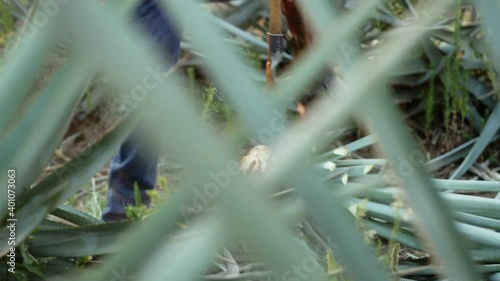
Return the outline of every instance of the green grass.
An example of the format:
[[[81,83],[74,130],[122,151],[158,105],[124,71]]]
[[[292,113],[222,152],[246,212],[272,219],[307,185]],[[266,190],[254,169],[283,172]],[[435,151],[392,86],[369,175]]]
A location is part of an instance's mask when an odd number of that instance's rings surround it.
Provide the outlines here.
[[[13,30],[13,17],[11,13],[11,7],[7,2],[1,1],[0,4],[0,48],[1,48],[5,47],[8,41],[12,34]]]
[[[425,128],[427,131],[430,130],[435,117],[435,107],[436,103],[435,98],[436,93],[435,92],[435,79],[434,66],[431,65],[431,78],[430,78],[428,90],[426,91],[424,96],[425,100]]]

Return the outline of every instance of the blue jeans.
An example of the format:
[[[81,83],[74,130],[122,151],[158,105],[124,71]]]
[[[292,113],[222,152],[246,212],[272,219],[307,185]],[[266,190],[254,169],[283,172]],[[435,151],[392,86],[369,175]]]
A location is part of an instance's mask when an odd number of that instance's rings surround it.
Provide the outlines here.
[[[147,138],[147,134],[143,130],[144,125],[139,124],[137,127],[121,146],[118,153],[114,157],[111,162],[109,181],[109,187],[105,207],[102,218],[106,222],[126,219],[125,210],[125,205],[135,205],[134,189],[136,182],[141,192],[143,204],[149,205],[150,201],[146,191],[154,188],[156,181],[156,173],[158,158],[160,151],[160,145]],[[154,40],[164,53],[166,61],[172,64],[176,62],[179,56],[180,48],[180,39],[177,30],[165,14],[161,12],[155,0],[142,0],[139,5],[134,11],[133,18],[144,30]]]

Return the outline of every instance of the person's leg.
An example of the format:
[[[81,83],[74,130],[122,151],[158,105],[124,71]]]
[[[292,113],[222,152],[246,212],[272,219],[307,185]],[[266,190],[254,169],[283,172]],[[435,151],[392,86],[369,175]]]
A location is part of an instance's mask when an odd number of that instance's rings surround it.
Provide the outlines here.
[[[148,206],[150,201],[145,191],[154,188],[156,180],[156,170],[160,149],[160,145],[149,140],[143,130],[144,125],[139,125],[121,146],[118,153],[112,160],[110,169],[109,186],[106,202],[106,207],[103,213],[102,219],[106,222],[126,219],[125,210],[125,205],[135,205],[134,186],[136,182],[142,194],[142,202]],[[165,53],[166,57],[170,63],[176,62],[179,56],[180,42],[177,29],[175,29],[167,17],[160,10],[155,0],[142,0],[140,4],[134,12],[134,20],[141,25],[152,38],[162,49]]]

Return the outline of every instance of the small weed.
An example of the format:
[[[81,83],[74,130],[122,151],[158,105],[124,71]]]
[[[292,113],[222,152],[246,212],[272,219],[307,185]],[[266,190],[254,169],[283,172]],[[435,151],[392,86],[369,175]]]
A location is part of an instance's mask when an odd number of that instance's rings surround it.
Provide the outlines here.
[[[97,186],[94,180],[92,178],[91,181],[86,183],[82,188],[80,192],[72,196],[64,203],[76,209],[88,214],[96,218],[100,218],[102,214],[102,211],[105,206],[106,190],[107,190],[106,186]]]
[[[245,60],[251,67],[256,69],[259,70],[261,69],[261,60],[259,54],[259,53],[249,49],[242,49],[242,50]]]
[[[168,181],[166,177],[161,175],[160,174],[157,178],[157,179],[158,188],[161,192],[162,190],[167,197],[169,193],[168,190]]]
[[[134,194],[136,205],[129,205],[125,206],[126,215],[129,219],[134,220],[142,220],[148,217],[156,211],[156,207],[162,199],[166,197],[166,194],[159,193],[157,189],[147,190],[146,193],[151,200],[150,206],[145,205],[142,201],[141,193],[139,187],[136,182],[134,185]],[[160,184],[160,189],[165,188],[163,189],[167,190],[167,183],[165,177],[159,176]]]
[[[13,30],[13,18],[11,12],[11,6],[7,3],[4,1],[0,1],[0,48],[5,46],[6,43],[12,34]]]
[[[389,0],[387,4],[389,8],[395,16],[402,18],[403,18],[405,14],[405,10],[404,5],[401,0]]]
[[[100,218],[102,214],[101,202],[100,198],[102,198],[98,193],[96,189],[95,179],[91,179],[91,184],[89,188],[90,190],[90,194],[91,198],[87,202],[86,206],[89,211],[88,213],[97,218]]]
[[[434,116],[435,96],[435,81],[434,66],[431,66],[431,76],[427,93],[425,96],[425,129],[428,130],[431,128],[432,121],[434,120]]]
[[[142,198],[139,187],[137,183],[134,183],[134,189],[135,205],[129,205],[125,206],[126,215],[129,219],[134,220],[140,220],[148,215],[150,211],[147,206],[142,203]]]
[[[200,101],[201,107],[200,109],[203,119],[209,126],[219,128],[229,124],[232,120],[232,112],[231,107],[217,96],[217,89],[212,83],[206,86],[201,89],[197,86],[195,69],[192,67],[186,68],[186,73],[188,77],[189,83],[189,91],[194,99],[202,100]]]
[[[81,257],[78,257],[76,260],[76,262],[77,266],[82,268],[89,264],[90,264],[91,260],[92,262],[93,257],[91,256],[85,256]]]
[[[203,106],[202,115],[204,120],[209,124],[217,127],[222,124],[226,124],[231,121],[232,117],[232,113],[229,105],[225,103],[220,99],[216,96],[217,90],[213,85],[209,85],[211,86],[205,87],[202,95],[203,101]]]
[[[52,257],[44,257],[42,258],[33,256],[29,251],[29,246],[27,242],[23,242],[16,247],[16,260],[15,271],[12,275],[13,278],[9,278],[8,280],[24,281],[39,280],[46,280],[47,278],[44,273],[44,269],[46,269],[48,262],[52,261],[56,258]],[[0,270],[0,276],[7,276],[5,270]],[[3,265],[6,262],[5,257],[1,257],[0,261]],[[32,237],[28,238],[32,240]]]
[[[445,129],[448,130],[450,126],[451,114],[452,116],[451,107],[451,98],[453,90],[453,80],[451,76],[451,71],[449,71],[450,67],[451,61],[450,57],[447,57],[445,63],[445,81],[444,98],[443,103],[444,101],[444,121]]]
[[[331,250],[328,250],[327,255],[327,272],[332,273],[330,272],[335,272],[342,269],[342,266],[339,265],[334,258]],[[340,275],[341,276],[334,276],[329,279],[329,281],[349,281],[344,276]]]
[[[397,217],[396,215],[395,219],[391,234],[390,240],[389,241],[388,248],[386,256],[387,262],[389,269],[390,272],[393,273],[397,272],[399,264],[399,258],[400,244],[396,242],[396,238],[400,230],[400,226],[401,220],[398,215]],[[396,206],[396,213],[397,215],[397,210],[398,208]]]
[[[466,71],[463,71],[460,66],[460,62],[462,55],[462,51],[460,43],[461,39],[461,16],[462,10],[459,0],[456,7],[456,16],[454,24],[454,52],[445,58],[444,79],[445,89],[444,87],[443,100],[444,108],[443,115],[445,128],[448,132],[451,122],[460,119],[463,124],[467,111],[467,95],[466,97],[467,90],[464,84],[469,78],[470,74]]]
[[[488,59],[485,55],[481,56],[483,57],[482,61],[484,64],[486,68],[486,73],[488,77],[489,81],[491,81],[492,86],[497,100],[500,100],[500,78],[498,74],[495,70],[491,59]]]

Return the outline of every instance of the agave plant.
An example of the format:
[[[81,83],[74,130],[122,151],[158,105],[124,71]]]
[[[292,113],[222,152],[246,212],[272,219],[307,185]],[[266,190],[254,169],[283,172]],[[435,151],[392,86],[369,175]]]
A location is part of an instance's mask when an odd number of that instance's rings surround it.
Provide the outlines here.
[[[483,96],[496,88],[495,74],[499,67],[500,34],[495,33],[497,3],[475,0],[484,27],[478,39],[476,25],[442,17],[442,11],[462,11],[447,0],[415,7],[405,0],[411,18],[400,18],[377,1],[355,5],[347,0],[347,12],[324,0],[300,1],[305,17],[309,19],[316,41],[284,73],[273,88],[264,90],[262,74],[255,75],[237,50],[243,46],[265,54],[266,43],[243,30],[254,13],[265,17],[265,6],[241,0],[242,10],[226,22],[208,13],[194,1],[161,0],[176,21],[185,27],[190,40],[183,45],[198,57],[201,67],[241,119],[239,130],[222,135],[205,125],[188,95],[189,89],[178,72],[171,72],[139,99],[133,92],[160,62],[157,51],[149,47],[125,17],[134,1],[111,1],[105,5],[87,1],[53,1],[40,2],[38,12],[30,15],[33,34],[21,33],[2,64],[0,80],[0,180],[11,185],[1,185],[0,215],[2,219],[0,255],[8,267],[0,270],[0,276],[22,280],[52,279],[105,280],[265,280],[272,278],[287,280],[390,280],[404,276],[410,280],[431,280],[442,277],[454,280],[481,280],[500,271],[497,253],[500,203],[493,199],[453,193],[457,191],[500,192],[499,182],[458,180],[497,137],[499,107],[494,96]],[[152,215],[143,221],[106,224],[63,203],[100,170],[140,120],[147,120],[149,135],[176,152],[183,169],[180,185]],[[477,130],[477,137],[429,161],[415,144],[386,86],[406,84],[415,88],[438,79],[448,96],[443,98],[444,107],[449,106],[448,117],[460,114]],[[43,179],[39,178],[61,140],[77,107],[96,74],[105,75],[116,92],[136,105],[124,120],[90,144],[86,150]],[[344,81],[315,103],[301,121],[291,123],[282,117],[290,102],[326,68],[335,69]],[[273,152],[269,169],[250,180],[238,170],[240,139],[257,139]],[[368,127],[369,135],[338,147],[330,145],[341,138],[353,114]],[[47,57],[60,49],[64,45],[64,61],[43,85],[34,84],[45,67]],[[449,180],[432,179],[429,172],[458,161],[462,161]],[[368,159],[349,157],[358,150],[377,144],[385,158]],[[399,260],[399,245],[429,253],[413,260]],[[366,239],[372,233],[389,241],[386,253],[373,250],[374,239]],[[488,69],[488,79],[463,74],[472,69]],[[57,12],[48,14],[47,3],[55,5]],[[373,28],[380,21],[393,28]],[[376,48],[363,48],[359,41],[370,47],[377,40]],[[485,57],[468,53],[475,49]],[[233,34],[229,41],[222,30]],[[385,263],[376,256],[385,256]]]

